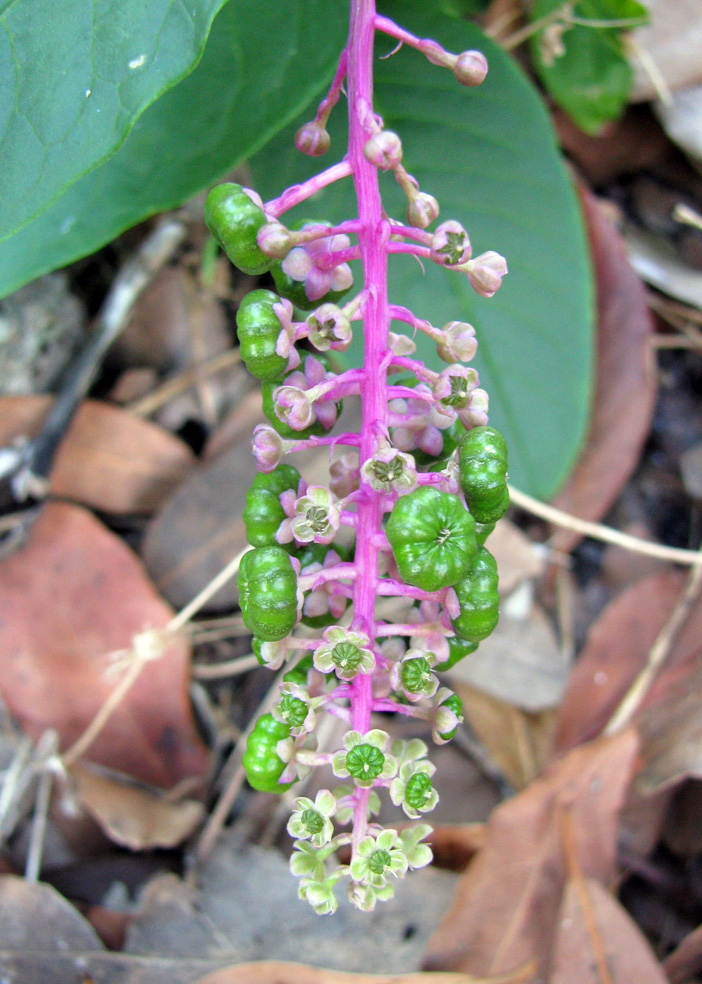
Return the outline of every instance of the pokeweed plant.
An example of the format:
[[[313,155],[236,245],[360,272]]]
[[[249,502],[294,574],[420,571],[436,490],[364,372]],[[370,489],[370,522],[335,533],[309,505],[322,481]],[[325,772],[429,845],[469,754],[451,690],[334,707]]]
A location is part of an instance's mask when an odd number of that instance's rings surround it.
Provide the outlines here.
[[[508,506],[506,445],[500,434],[488,424],[488,397],[470,363],[478,346],[473,326],[456,320],[438,328],[388,298],[388,258],[404,252],[467,277],[477,294],[492,297],[508,270],[504,258],[492,250],[474,256],[468,232],[454,219],[438,222],[440,204],[404,169],[401,137],[385,128],[373,105],[373,50],[376,31],[409,46],[468,87],[479,85],[487,74],[487,61],[478,50],[453,54],[431,40],[418,38],[376,11],[375,0],[352,0],[349,35],[330,89],[313,120],[299,128],[295,141],[298,150],[315,158],[330,149],[326,123],[346,84],[350,140],[344,159],[264,204],[255,191],[228,182],[211,190],[204,209],[208,227],[234,264],[246,274],[270,272],[277,290],[253,290],[240,305],[237,321],[242,356],[250,372],[261,381],[268,424],[256,427],[251,445],[260,470],[246,497],[244,519],[251,550],[243,557],[239,574],[240,606],[260,662],[275,670],[287,666],[273,711],[259,718],[249,736],[243,762],[250,782],[259,791],[282,792],[316,768],[329,767],[341,784],[295,800],[287,829],[295,839],[290,868],[300,879],[299,895],[321,914],[335,911],[337,883],[347,878],[349,899],[364,911],[393,896],[396,879],[431,862],[426,822],[396,832],[375,822],[382,792],[412,820],[420,819],[438,803],[427,745],[419,738],[395,741],[372,720],[375,712],[395,712],[430,724],[435,743],[451,740],[461,719],[460,700],[436,675],[476,649],[498,623],[497,567],[484,542]],[[334,226],[320,221],[285,225],[285,213],[331,183],[351,178],[356,189],[357,215]],[[304,449],[341,445],[347,452],[331,465],[329,486],[311,485],[283,457]],[[412,357],[416,345],[409,335],[390,332],[392,320],[430,337],[446,367],[437,373]],[[407,197],[405,221],[387,215],[380,197],[379,172],[391,172]],[[314,731],[322,713],[330,713],[349,725],[341,748],[320,751]],[[349,347],[354,329],[363,329],[364,365],[338,372],[330,356]],[[343,398],[361,396],[361,432],[334,431]],[[411,609],[396,622],[375,612],[378,598],[406,599]],[[351,299],[353,259],[361,262],[364,279]],[[337,850],[350,846],[350,863],[338,863]]]

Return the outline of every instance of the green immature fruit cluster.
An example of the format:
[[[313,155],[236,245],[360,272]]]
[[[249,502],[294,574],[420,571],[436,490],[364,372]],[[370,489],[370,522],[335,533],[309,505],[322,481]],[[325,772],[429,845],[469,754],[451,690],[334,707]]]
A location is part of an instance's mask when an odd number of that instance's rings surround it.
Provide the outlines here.
[[[239,600],[244,623],[257,638],[264,641],[279,641],[288,635],[297,622],[297,576],[289,554],[279,546],[256,547],[244,555],[240,565],[238,579]]]
[[[507,485],[507,448],[503,437],[497,430],[488,426],[479,426],[469,431],[459,447],[459,469],[461,486],[465,494],[468,507],[478,523],[485,524],[493,523],[504,515],[509,505],[509,495]]]
[[[273,307],[281,303],[279,297],[270,290],[255,290],[246,295],[239,307],[236,317],[241,356],[249,372],[256,378],[263,381],[271,381],[280,380],[288,368],[288,358],[277,354],[277,342],[283,327]]]
[[[485,547],[481,547],[476,560],[468,575],[454,586],[460,610],[459,616],[451,620],[453,627],[458,636],[469,642],[477,643],[488,637],[496,626],[499,615],[498,575],[496,561]]]
[[[386,534],[401,576],[408,583],[427,591],[436,591],[455,584],[468,573],[476,554],[475,521],[457,497],[424,485],[401,498],[395,504],[386,528]]]
[[[243,516],[248,542],[253,546],[276,546],[276,532],[286,517],[280,501],[280,495],[287,490],[297,491],[300,480],[300,473],[290,465],[280,464],[271,473],[258,473],[247,491]]]
[[[286,765],[278,754],[276,748],[278,742],[287,739],[290,735],[290,726],[278,721],[269,713],[259,717],[248,738],[242,761],[249,784],[258,791],[281,793],[291,787],[292,783],[280,783],[279,779]]]
[[[258,229],[267,221],[264,212],[244,191],[240,185],[232,183],[224,183],[213,188],[207,196],[204,212],[205,221],[209,230],[235,266],[244,273],[251,275],[258,275],[269,271],[273,261],[260,250],[257,240]]]

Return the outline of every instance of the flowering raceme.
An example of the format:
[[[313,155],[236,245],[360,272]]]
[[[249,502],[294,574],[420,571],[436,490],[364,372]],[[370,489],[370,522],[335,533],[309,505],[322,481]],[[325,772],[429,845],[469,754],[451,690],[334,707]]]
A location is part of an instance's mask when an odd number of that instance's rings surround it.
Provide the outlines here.
[[[252,549],[241,561],[239,587],[241,610],[260,662],[282,673],[279,697],[250,731],[243,763],[253,787],[279,793],[321,768],[341,781],[311,797],[298,795],[287,827],[295,842],[290,866],[299,881],[299,896],[321,913],[333,913],[342,881],[353,904],[365,911],[392,897],[398,880],[432,860],[424,822],[398,833],[375,822],[382,793],[413,822],[432,810],[439,800],[427,746],[420,738],[395,742],[373,715],[394,711],[416,721],[439,745],[451,739],[462,721],[460,700],[441,680],[441,672],[473,652],[494,628],[498,618],[497,569],[485,541],[508,506],[506,444],[488,423],[488,396],[470,363],[478,349],[474,327],[458,319],[438,328],[388,298],[388,262],[393,253],[408,253],[466,278],[479,295],[491,297],[508,271],[503,257],[491,250],[475,255],[467,230],[451,217],[433,229],[441,205],[404,167],[401,135],[387,130],[373,110],[373,40],[377,31],[411,47],[468,88],[484,81],[488,66],[481,52],[450,53],[430,39],[419,39],[376,12],[374,0],[353,0],[349,38],[330,89],[313,120],[300,127],[295,142],[299,151],[318,158],[331,148],[326,123],[345,86],[349,115],[349,145],[340,161],[265,204],[252,190],[228,183],[211,190],[204,213],[212,233],[233,262],[247,274],[270,273],[276,290],[256,289],[243,300],[237,318],[242,359],[261,383],[267,424],[256,427],[251,447],[259,469],[246,497],[244,520]],[[351,178],[355,188],[358,214],[341,223],[286,224],[284,214],[333,182]],[[311,485],[284,459],[300,450],[325,446],[339,452],[331,463],[328,485]],[[404,224],[388,216],[380,199],[378,172],[391,172],[408,199]],[[317,725],[327,712],[348,726],[340,748],[319,747]],[[417,330],[430,337],[446,367],[438,372],[413,358]],[[361,329],[365,350],[363,366],[340,371],[334,359]],[[336,431],[344,398],[361,396],[361,431]],[[395,616],[376,613],[377,599],[398,599]],[[360,261],[363,276],[354,293],[352,263]],[[337,849],[350,846],[349,864],[337,861]],[[389,330],[394,321],[409,333]]]

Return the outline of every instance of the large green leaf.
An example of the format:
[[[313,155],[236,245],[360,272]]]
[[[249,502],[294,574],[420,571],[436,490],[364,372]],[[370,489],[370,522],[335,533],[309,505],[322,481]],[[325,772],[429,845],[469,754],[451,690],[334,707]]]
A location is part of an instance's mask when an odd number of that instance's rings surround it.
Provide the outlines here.
[[[127,228],[151,214],[179,205],[261,146],[299,111],[329,78],[346,34],[346,0],[284,0],[263,4],[258,0],[232,0],[216,18],[203,57],[195,71],[151,106],[138,121],[124,144],[111,159],[74,184],[43,214],[0,245],[0,297],[31,279],[99,248]]]
[[[618,117],[625,108],[633,77],[624,42],[622,24],[629,21],[631,26],[645,23],[648,17],[646,9],[635,0],[578,0],[573,9],[579,23],[571,24],[569,19],[558,20],[563,8],[563,0],[536,0],[529,14],[535,24],[544,21],[546,25],[531,38],[532,57],[541,81],[552,96],[585,132],[595,134],[608,122]],[[610,20],[614,27],[603,27]]]
[[[45,209],[62,191],[116,150],[138,117],[154,99],[190,71],[202,52],[213,18],[225,0],[49,0],[4,0],[0,5],[0,146],[3,152],[0,173],[0,240],[7,236]]]
[[[543,104],[517,66],[474,27],[411,4],[387,0],[381,10],[421,36],[434,37],[452,51],[479,47],[487,56],[491,67],[484,86],[470,91],[460,87],[449,72],[433,66],[407,47],[388,60],[377,61],[376,98],[387,126],[401,134],[407,167],[441,203],[443,218],[456,217],[468,227],[476,253],[492,248],[506,256],[511,270],[499,292],[490,301],[475,295],[464,277],[427,264],[425,275],[411,256],[391,259],[391,301],[407,306],[439,326],[453,319],[466,319],[475,324],[480,343],[477,362],[483,384],[491,394],[491,421],[506,434],[510,448],[510,472],[513,482],[540,497],[549,497],[565,478],[581,444],[587,420],[593,358],[593,314],[591,274],[581,216],[574,192],[558,151]],[[277,195],[285,185],[302,180],[318,166],[291,150],[292,132],[283,133],[252,161],[257,188],[267,198]],[[345,180],[297,210],[299,214],[338,220],[354,214],[351,183]],[[401,216],[405,210],[392,175],[382,176],[382,190],[389,213]],[[340,158],[345,144],[342,105],[330,121],[334,127],[330,157]],[[419,357],[438,366],[435,350],[419,336]],[[379,42],[379,52],[393,46]],[[356,342],[352,355],[360,358]]]

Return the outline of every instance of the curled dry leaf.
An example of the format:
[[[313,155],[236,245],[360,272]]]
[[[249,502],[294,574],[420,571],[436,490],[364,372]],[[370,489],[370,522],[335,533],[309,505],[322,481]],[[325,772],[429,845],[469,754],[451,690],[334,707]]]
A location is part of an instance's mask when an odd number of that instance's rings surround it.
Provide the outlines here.
[[[487,978],[479,978],[461,973],[414,973],[394,975],[382,975],[359,973],[349,973],[299,964],[273,961],[266,961],[258,963],[241,964],[218,970],[202,979],[195,984],[526,984],[534,978],[530,968],[526,967],[513,974]]]
[[[89,400],[81,404],[58,451],[50,477],[51,492],[57,496],[67,498],[107,513],[149,512],[157,508],[167,495],[182,482],[195,463],[195,456],[182,441],[153,424],[132,416],[126,410]],[[34,436],[39,430],[52,402],[48,395],[0,398],[0,448],[20,436]]]
[[[586,875],[607,882],[614,874],[618,815],[627,787],[638,744],[635,732],[628,730],[611,739],[602,739],[574,750],[522,793],[496,808],[488,824],[486,846],[461,878],[452,908],[430,941],[425,965],[428,969],[459,970],[480,975],[508,973],[534,959],[542,976],[549,964],[556,926],[556,918],[566,877],[561,840],[560,819],[564,808],[568,808],[572,819],[579,866]]]
[[[63,750],[78,739],[112,691],[119,677],[105,675],[115,662],[114,654],[128,650],[136,633],[165,627],[173,613],[157,594],[134,554],[86,510],[63,504],[47,504],[34,526],[28,543],[19,553],[0,561],[0,648],[4,654],[0,667],[0,695],[25,732],[36,740],[48,727],[57,729]],[[201,775],[207,767],[207,752],[196,732],[188,699],[189,647],[184,638],[171,638],[160,658],[145,664],[140,676],[88,751],[86,758],[154,785],[167,788],[186,777]]]
[[[645,937],[618,901],[601,885],[592,878],[568,880],[558,917],[550,984],[668,984],[668,980]],[[602,961],[606,979],[600,971]]]
[[[599,520],[604,516],[639,460],[641,447],[650,429],[656,390],[656,381],[651,367],[649,341],[653,332],[653,323],[646,301],[643,285],[629,264],[623,242],[612,223],[607,219],[592,195],[581,187],[581,198],[588,227],[592,257],[596,275],[598,328],[595,388],[592,401],[592,416],[585,446],[567,483],[554,500],[556,507],[584,519]],[[580,535],[567,530],[557,530],[551,542],[555,549],[568,553],[580,539]]]
[[[112,841],[136,851],[160,848],[172,848],[183,842],[195,830],[205,811],[199,802],[187,799],[171,802],[158,791],[128,781],[122,776],[104,774],[87,765],[77,763],[68,770],[80,803],[96,821]]]
[[[644,664],[653,643],[669,617],[680,596],[684,581],[683,575],[669,571],[640,581],[617,597],[603,612],[591,629],[583,649],[575,664],[559,711],[553,752],[558,755],[596,736],[603,729]]]

